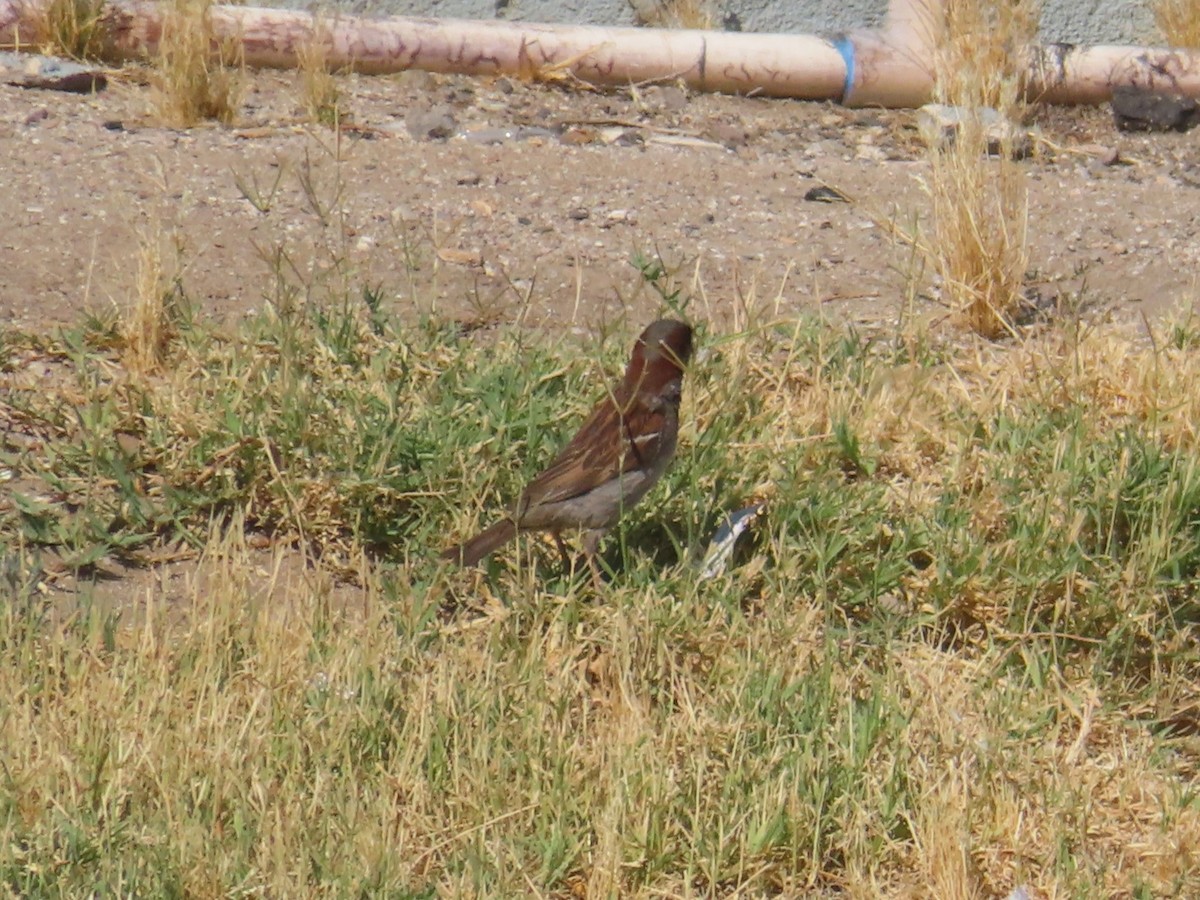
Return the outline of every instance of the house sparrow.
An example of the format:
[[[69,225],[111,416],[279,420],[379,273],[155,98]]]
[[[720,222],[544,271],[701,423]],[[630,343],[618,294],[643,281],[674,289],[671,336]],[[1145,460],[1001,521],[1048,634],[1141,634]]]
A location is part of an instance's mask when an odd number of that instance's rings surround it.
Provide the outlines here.
[[[526,486],[511,514],[469,540],[444,552],[441,558],[471,567],[525,529],[551,531],[565,562],[568,558],[560,534],[574,529],[583,532],[583,548],[594,579],[599,577],[593,556],[604,533],[617,522],[623,512],[633,507],[663,475],[675,453],[683,371],[692,351],[692,328],[681,322],[664,318],[649,325],[635,343],[630,362],[620,383],[596,405],[582,427],[550,465]]]

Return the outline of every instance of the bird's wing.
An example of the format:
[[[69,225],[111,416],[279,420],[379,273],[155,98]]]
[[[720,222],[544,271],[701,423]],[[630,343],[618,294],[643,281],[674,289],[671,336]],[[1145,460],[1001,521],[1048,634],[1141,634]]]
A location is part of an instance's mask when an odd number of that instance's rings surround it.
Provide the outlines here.
[[[642,402],[629,403],[623,415],[617,401],[611,398],[598,406],[573,438],[547,468],[529,483],[522,496],[522,509],[529,505],[560,502],[586,493],[632,470],[645,468],[658,456],[666,416],[661,409],[652,409]]]

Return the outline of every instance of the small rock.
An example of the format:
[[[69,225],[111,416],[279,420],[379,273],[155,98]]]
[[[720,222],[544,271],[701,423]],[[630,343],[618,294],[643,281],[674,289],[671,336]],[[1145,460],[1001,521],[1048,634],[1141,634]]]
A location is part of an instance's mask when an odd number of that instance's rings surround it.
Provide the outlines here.
[[[437,83],[435,76],[429,72],[417,69],[409,69],[397,75],[396,80],[400,85],[415,91],[427,91],[433,89]]]
[[[877,606],[887,614],[899,616],[910,612],[910,606],[905,601],[901,595],[894,592],[885,592],[877,597]]]
[[[56,90],[73,93],[93,93],[104,89],[107,83],[106,76],[101,68],[46,56],[4,52],[0,54],[0,80],[18,87]]]
[[[455,176],[456,184],[462,186],[476,186],[480,184],[482,180],[482,175],[477,172],[462,172]]]
[[[835,189],[824,185],[820,185],[812,188],[804,194],[804,200],[812,202],[832,203],[839,202],[850,202],[848,197]]]
[[[516,129],[515,139],[519,141],[530,141],[540,146],[540,142],[550,139],[556,139],[559,135],[552,129],[540,126],[522,126]]]
[[[492,127],[474,130],[463,133],[462,138],[471,143],[490,145],[496,145],[514,141],[531,141],[536,142],[543,139],[556,137],[555,133],[548,129],[536,126],[511,126],[507,127]]]
[[[688,102],[688,97],[685,91],[676,86],[668,85],[664,86],[652,86],[646,89],[642,93],[643,98],[648,106],[654,109],[667,112],[675,112],[684,108]]]
[[[26,126],[31,126],[40,122],[44,121],[49,118],[49,111],[45,108],[40,108],[33,111],[26,116],[23,123]]]
[[[446,140],[455,134],[457,130],[457,123],[453,116],[444,108],[435,108],[429,111],[412,113],[406,118],[406,125],[411,136],[418,140],[432,139],[437,140]]]
[[[515,135],[514,129],[507,127],[490,127],[481,129],[477,129],[466,132],[461,136],[470,143],[485,145],[499,145],[512,140]]]
[[[1116,148],[1098,144],[1085,144],[1076,148],[1078,152],[1084,154],[1088,157],[1086,167],[1087,172],[1093,177],[1102,176],[1104,169],[1126,164]]]
[[[747,129],[737,123],[716,122],[708,130],[708,135],[714,140],[731,149],[745,145],[749,139],[749,133]]]
[[[419,212],[407,206],[397,206],[391,210],[389,218],[394,225],[413,226],[422,220]]]
[[[590,216],[590,211],[585,207],[578,207],[571,210],[567,213],[568,218],[575,221],[580,221],[587,220]]]
[[[388,135],[397,135],[410,133],[407,124],[403,121],[388,121],[382,122],[375,126],[380,133]]]
[[[599,139],[598,131],[592,127],[571,126],[565,129],[560,137],[560,142],[565,145],[576,146],[593,143]]]
[[[140,455],[142,448],[142,440],[135,435],[124,432],[118,432],[116,435],[116,443],[121,452],[129,459],[135,459]]]
[[[651,134],[645,140],[646,144],[677,147],[683,147],[695,149],[714,149],[726,153],[729,149],[722,144],[688,135],[670,134]]]
[[[598,133],[602,143],[620,146],[634,146],[644,144],[645,140],[644,135],[637,129],[633,129],[622,126],[605,126]]]
[[[1200,119],[1200,110],[1196,101],[1181,94],[1151,91],[1133,86],[1122,86],[1114,89],[1112,100],[1114,122],[1118,130],[1159,132],[1172,131],[1184,132],[1195,126]]]
[[[881,147],[869,142],[862,142],[855,148],[855,158],[859,160],[875,162],[882,162],[887,160],[887,153]]]
[[[967,118],[976,115],[985,132],[988,155],[998,155],[1005,146],[1010,146],[1012,158],[1020,159],[1030,155],[1033,147],[1033,134],[1029,129],[1006,118],[993,108],[984,107],[974,110],[940,104],[928,104],[917,110],[917,123],[923,138],[932,146],[952,145]]]
[[[473,267],[480,266],[483,261],[481,253],[477,250],[458,248],[442,248],[437,251],[437,255],[440,260],[449,264]]]
[[[817,158],[829,156],[836,156],[840,155],[843,148],[842,142],[827,138],[810,143],[805,149],[805,155],[810,158]]]

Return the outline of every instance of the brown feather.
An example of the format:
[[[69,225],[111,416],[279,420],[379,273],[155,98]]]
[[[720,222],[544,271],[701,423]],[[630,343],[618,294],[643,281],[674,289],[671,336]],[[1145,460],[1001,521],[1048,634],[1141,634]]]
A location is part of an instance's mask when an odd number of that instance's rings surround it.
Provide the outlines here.
[[[516,536],[518,530],[514,520],[506,518],[500,520],[479,534],[467,541],[448,549],[440,555],[443,560],[452,561],[463,567],[476,566],[480,561]]]
[[[636,502],[661,475],[674,452],[683,371],[692,350],[692,328],[674,320],[659,320],[647,327],[636,343],[621,383],[596,405],[577,433],[545,470],[532,480],[523,491],[511,517],[500,521],[474,538],[443,553],[443,557],[470,567],[514,536],[522,528],[541,528],[557,532],[573,527],[602,532],[613,524],[626,508]]]

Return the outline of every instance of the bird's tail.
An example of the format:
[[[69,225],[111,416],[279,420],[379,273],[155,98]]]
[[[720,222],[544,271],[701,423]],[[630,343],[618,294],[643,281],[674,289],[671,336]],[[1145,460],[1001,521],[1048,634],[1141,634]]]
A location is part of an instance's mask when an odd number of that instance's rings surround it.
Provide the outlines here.
[[[443,560],[452,561],[464,567],[474,566],[491,553],[515,537],[518,531],[515,521],[505,517],[474,537],[443,552],[441,556]]]

